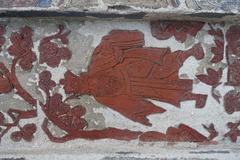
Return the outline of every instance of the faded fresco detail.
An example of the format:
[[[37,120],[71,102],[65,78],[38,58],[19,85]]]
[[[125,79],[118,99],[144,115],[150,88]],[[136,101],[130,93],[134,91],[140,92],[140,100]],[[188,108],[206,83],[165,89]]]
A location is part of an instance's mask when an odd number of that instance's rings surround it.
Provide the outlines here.
[[[0,7],[4,8],[9,7],[7,8],[16,7],[46,7],[50,5],[51,4],[51,0],[1,0],[0,3]]]
[[[46,21],[25,21],[19,26],[10,23],[1,25],[0,30],[0,131],[0,137],[2,141],[10,139],[14,142],[28,142],[37,141],[40,133],[45,135],[50,141],[60,143],[80,139],[89,140],[110,139],[127,141],[136,140],[143,142],[156,142],[160,141],[175,142],[203,142],[209,144],[213,142],[229,141],[238,143],[239,129],[240,94],[239,89],[239,49],[238,45],[240,32],[237,25],[228,26],[223,24],[214,24],[199,22],[185,22],[157,21],[145,24],[139,23],[135,24],[127,22],[124,27],[116,23],[109,27],[104,22],[93,24],[89,22],[81,23],[60,21],[60,25]],[[102,32],[94,33],[96,28],[103,28]],[[211,118],[211,114],[222,118]],[[169,119],[164,118],[172,115],[176,116]]]
[[[160,40],[164,40],[168,39],[173,36],[174,36],[176,40],[182,43],[189,37],[186,36],[190,35],[194,37],[196,36],[199,30],[201,30],[204,24],[204,22],[200,22],[184,21],[178,21],[174,22],[168,21],[154,21],[152,22],[151,23],[151,31],[153,36]]]
[[[185,4],[186,2],[187,7],[192,8],[198,10],[217,10],[232,11],[236,10],[235,11],[240,9],[240,2],[236,0],[186,0]]]
[[[234,25],[229,28],[229,29],[226,34],[227,42],[228,42],[227,49],[227,62],[229,67],[228,68],[228,73],[227,77],[228,81],[227,81],[226,85],[233,86],[234,90],[229,91],[224,97],[224,105],[225,109],[228,114],[232,114],[240,111],[240,83],[240,47],[240,32],[239,25]],[[238,137],[239,135],[240,137],[240,131],[239,129],[240,121],[236,121],[238,122],[230,122],[229,121],[228,126],[230,130],[227,134],[225,134],[226,137],[230,137],[231,141],[236,142]]]

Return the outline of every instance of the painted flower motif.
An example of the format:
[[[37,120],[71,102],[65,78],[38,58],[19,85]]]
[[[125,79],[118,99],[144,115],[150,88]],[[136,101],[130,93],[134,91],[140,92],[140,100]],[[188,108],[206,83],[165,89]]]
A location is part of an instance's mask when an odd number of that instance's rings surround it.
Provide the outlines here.
[[[213,70],[215,69],[208,68],[207,71],[207,75],[204,74],[195,76],[202,82],[208,85],[212,86],[212,88],[211,92],[214,99],[219,103],[220,103],[220,98],[223,97],[219,94],[216,94],[214,91],[218,85],[222,84],[221,83],[220,81],[222,77],[222,72],[223,72],[222,68],[218,69],[218,71]]]
[[[54,68],[55,67],[59,66],[61,60],[69,60],[71,57],[71,52],[68,48],[63,45],[68,45],[68,41],[67,37],[70,32],[63,33],[64,28],[63,26],[59,26],[59,31],[57,34],[50,36],[46,37],[43,39],[41,41],[39,49],[40,53],[40,58],[39,63],[41,64],[45,63],[49,66]],[[62,44],[62,47],[58,46],[60,45],[52,41],[55,40],[60,40]]]
[[[54,94],[49,100],[47,110],[48,108],[48,112],[52,115],[56,117],[63,115],[69,112],[70,110],[70,106],[67,104],[63,102],[62,101],[62,95],[58,94]]]
[[[82,118],[85,114],[86,113],[86,109],[84,107],[80,106],[76,106],[72,108],[71,108],[69,104],[67,104],[63,101],[62,100],[62,95],[58,94],[54,94],[49,100],[47,104],[47,105],[44,106],[44,110],[49,116],[47,117],[51,120],[55,121],[56,124],[57,122],[58,127],[68,132],[72,132],[78,130],[85,129],[83,128],[87,127],[87,121],[83,118]]]
[[[227,125],[230,130],[230,131],[223,136],[228,137],[229,137],[232,142],[236,142],[238,138],[240,135],[240,129],[238,127],[240,126],[240,122],[236,122],[236,123],[229,122]]]
[[[71,112],[72,118],[73,120],[71,126],[72,124],[72,128],[79,129],[84,129],[87,125],[87,124],[86,120],[81,117],[84,116],[86,113],[86,109],[84,107],[80,106],[75,106],[75,107],[71,109],[70,114]]]
[[[240,92],[234,91],[236,90],[232,90],[228,92],[224,97],[224,103],[225,111],[229,114],[234,114],[232,113],[236,112],[240,111]]]
[[[20,131],[16,131],[11,134],[11,138],[14,142],[18,142],[22,140],[23,139],[28,142],[31,142],[34,137],[34,133],[36,132],[37,128],[35,124],[28,124],[24,125],[21,129],[20,127]]]
[[[231,64],[229,65],[228,80],[231,85],[239,85],[240,83],[240,60],[236,60]]]
[[[18,131],[11,133],[11,137],[12,141],[16,142],[20,142],[22,140],[23,136],[22,132],[21,131]]]
[[[208,68],[207,71],[207,75],[201,74],[203,75],[197,75],[197,78],[204,83],[210,85],[210,86],[214,86],[218,84],[220,82],[222,75],[222,68],[221,68],[217,71],[213,70],[215,69]]]
[[[160,40],[164,40],[168,39],[173,36],[174,36],[176,40],[182,43],[185,41],[186,41],[188,35],[190,35],[194,37],[197,35],[198,31],[200,31],[204,25],[206,23],[200,22],[195,22],[179,21],[174,22],[166,21],[154,21],[152,22],[151,23],[151,29],[152,35],[156,38]]]
[[[9,54],[14,57],[15,60],[19,60],[19,64],[22,69],[26,71],[32,69],[33,65],[32,63],[37,59],[35,54],[32,50],[33,46],[32,38],[33,32],[31,28],[27,26],[26,26],[22,28],[21,29],[19,33],[18,32],[12,33],[10,39],[12,43],[12,44],[8,49]]]
[[[52,76],[50,72],[48,71],[44,71],[40,73],[39,76],[40,81],[39,82],[39,86],[43,91],[47,93],[50,90],[57,85],[56,84],[55,82],[51,80]]]
[[[220,29],[214,30],[216,29],[211,29],[209,32],[209,34],[214,36],[215,38],[215,44],[216,46],[211,48],[211,51],[214,55],[212,59],[211,58],[211,63],[217,63],[223,60],[224,50],[224,36],[222,30]]]

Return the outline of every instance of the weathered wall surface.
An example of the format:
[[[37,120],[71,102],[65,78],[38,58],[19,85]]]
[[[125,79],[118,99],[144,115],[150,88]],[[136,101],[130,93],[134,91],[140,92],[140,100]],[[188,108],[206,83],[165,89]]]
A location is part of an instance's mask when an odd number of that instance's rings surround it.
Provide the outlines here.
[[[120,6],[120,8],[125,6],[132,7],[152,8],[153,9],[166,8],[170,7],[177,8],[179,7],[200,10],[219,10],[232,12],[236,12],[239,8],[239,3],[238,1],[230,0],[211,0],[207,1],[203,0],[147,0],[111,0],[92,0],[88,1],[84,0],[14,0],[4,1],[2,0],[0,5],[2,8],[23,7],[34,7],[47,8],[56,7],[60,9],[67,8],[76,8],[83,9],[101,7],[106,6],[104,7],[111,6]]]
[[[17,157],[31,159],[38,154],[38,159],[61,156],[61,158],[81,156],[87,159],[130,159],[134,157],[138,159],[156,159],[160,158],[177,159],[239,159],[239,117],[240,105],[239,87],[240,83],[239,74],[239,38],[240,32],[238,24],[222,23],[215,24],[200,22],[172,21],[108,21],[69,19],[37,19],[8,18],[1,19],[0,88],[0,125],[1,131],[0,158]]]
[[[239,21],[239,2],[234,0],[147,0],[90,0],[92,1],[84,0],[6,0],[1,0],[0,7],[0,16],[9,17],[52,17],[50,16],[59,17],[61,16],[66,17],[75,17],[100,18],[114,18],[138,19],[155,20],[159,19],[168,20],[190,20],[213,21],[217,22],[228,21],[235,22]]]
[[[240,3],[235,0],[86,0],[0,0],[0,159],[72,159],[113,160],[155,160],[159,159],[176,160],[223,160],[227,159],[239,160],[240,140],[240,25],[239,7]]]

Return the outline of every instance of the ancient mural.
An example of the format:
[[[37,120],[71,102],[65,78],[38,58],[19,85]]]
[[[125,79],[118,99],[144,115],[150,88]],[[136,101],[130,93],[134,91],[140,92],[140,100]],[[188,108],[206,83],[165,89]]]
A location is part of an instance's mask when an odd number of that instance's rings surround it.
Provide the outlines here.
[[[65,22],[51,24],[51,28],[46,27],[48,22],[41,25],[37,22],[27,22],[12,29],[14,25],[10,23],[2,24],[0,28],[0,44],[1,48],[0,59],[0,139],[10,139],[15,142],[25,141],[32,142],[40,129],[48,137],[49,141],[61,143],[78,139],[94,140],[103,139],[111,139],[128,141],[133,140],[144,142],[157,142],[161,141],[176,142],[199,142],[210,143],[225,140],[237,142],[240,132],[239,128],[240,94],[239,90],[240,80],[240,62],[239,58],[240,32],[239,25],[214,24],[199,22],[186,22],[158,21],[148,22],[147,26],[150,31],[147,36],[143,29],[132,26],[128,28],[114,26],[95,39],[100,38],[96,42],[87,35],[82,36],[88,30],[94,31],[86,24],[81,24],[79,28],[75,28]],[[185,112],[187,107],[197,113],[201,113],[202,118],[196,120],[199,126],[195,128],[194,112],[185,122],[175,121],[163,131],[152,128],[158,123],[167,124],[168,119],[160,119],[166,115],[174,114],[173,111]],[[106,121],[108,114],[95,113],[100,107],[107,112],[112,112],[129,122],[134,124],[134,127],[127,127],[127,123],[119,119],[118,123],[126,127],[109,126]],[[187,68],[191,72],[192,76],[181,74],[181,70],[185,67],[189,59],[196,62],[198,66],[196,73]],[[199,84],[209,89],[209,93],[205,92],[196,92],[195,87]],[[217,119],[206,117],[207,112],[211,112],[221,119],[222,123],[216,124]],[[150,36],[155,41],[155,45],[151,46],[147,41]],[[156,115],[160,118],[153,120],[149,117]],[[39,118],[40,124],[34,122],[35,118]],[[180,45],[184,47],[174,49],[172,48]],[[166,43],[166,42],[172,40],[175,44]],[[110,122],[118,118],[113,116]],[[82,38],[76,39],[77,34]],[[167,46],[160,46],[165,42]],[[74,65],[74,63],[81,63],[81,65]],[[161,102],[160,106],[154,102]],[[223,115],[230,118],[221,118]],[[180,120],[182,115],[178,114]],[[209,120],[203,122],[204,118]],[[90,101],[86,100],[87,95]],[[215,108],[213,112],[210,108]]]
[[[190,8],[198,10],[221,10],[229,12],[234,12],[240,8],[240,2],[236,0],[185,0],[185,3],[188,8]]]

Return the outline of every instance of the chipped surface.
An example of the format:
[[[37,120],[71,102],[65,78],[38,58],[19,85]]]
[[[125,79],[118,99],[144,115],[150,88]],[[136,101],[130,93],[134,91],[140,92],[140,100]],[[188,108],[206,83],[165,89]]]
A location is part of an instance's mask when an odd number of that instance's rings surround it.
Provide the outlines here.
[[[232,22],[239,21],[239,1],[231,0],[113,0],[52,0],[1,0],[0,7],[1,12],[0,15],[6,17],[35,17],[33,16],[42,17],[66,17],[97,18],[115,18],[136,19],[157,20],[155,19],[168,20],[203,20],[219,22],[226,21],[230,21]]]

